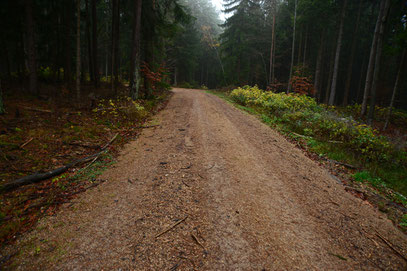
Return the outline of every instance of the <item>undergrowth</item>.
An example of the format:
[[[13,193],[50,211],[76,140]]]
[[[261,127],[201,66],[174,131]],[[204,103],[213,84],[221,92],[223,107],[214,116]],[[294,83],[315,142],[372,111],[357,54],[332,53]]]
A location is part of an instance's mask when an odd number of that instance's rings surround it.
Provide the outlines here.
[[[14,191],[0,193],[0,242],[4,244],[13,240],[19,234],[31,228],[42,216],[53,214],[61,203],[66,202],[90,185],[95,185],[99,182],[98,178],[106,168],[114,162],[113,156],[118,152],[118,146],[122,145],[129,139],[133,138],[139,133],[138,129],[156,109],[158,105],[164,102],[168,94],[163,92],[151,99],[134,101],[124,96],[113,99],[101,99],[96,102],[94,110],[86,109],[78,110],[74,105],[64,102],[50,113],[42,111],[20,111],[18,118],[14,116],[14,108],[23,108],[27,106],[42,109],[52,108],[49,104],[23,96],[16,99],[8,101],[8,113],[0,118],[0,122],[5,128],[0,128],[0,186],[5,182],[38,172],[43,172],[54,169],[73,161],[98,152],[114,135],[118,134],[115,141],[109,146],[109,152],[102,155],[93,163],[84,164],[82,169],[73,169],[61,175],[39,183],[22,187]]]

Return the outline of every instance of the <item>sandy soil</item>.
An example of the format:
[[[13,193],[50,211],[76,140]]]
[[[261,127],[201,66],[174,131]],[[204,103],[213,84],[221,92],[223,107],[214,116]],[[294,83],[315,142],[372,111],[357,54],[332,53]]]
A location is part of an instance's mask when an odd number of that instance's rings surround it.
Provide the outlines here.
[[[328,173],[281,136],[252,116],[240,111],[219,98],[198,90],[174,89],[174,95],[166,108],[156,116],[160,126],[144,130],[142,135],[124,148],[118,162],[100,177],[107,181],[78,197],[75,202],[66,204],[57,215],[41,220],[36,229],[22,237],[6,252],[11,253],[17,249],[22,250],[9,268],[23,270],[273,270],[407,270],[407,262],[384,242],[379,235],[401,253],[407,256],[407,238],[382,214],[366,202],[352,196]],[[186,219],[160,236],[155,236],[181,220]]]

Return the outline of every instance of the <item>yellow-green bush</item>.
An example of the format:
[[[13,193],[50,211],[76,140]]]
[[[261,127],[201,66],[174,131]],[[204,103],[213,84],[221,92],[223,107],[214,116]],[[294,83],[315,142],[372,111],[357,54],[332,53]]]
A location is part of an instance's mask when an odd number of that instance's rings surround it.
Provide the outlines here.
[[[311,135],[323,140],[340,141],[344,147],[352,151],[362,158],[372,161],[387,161],[391,158],[396,156],[395,149],[386,137],[380,136],[369,126],[354,121],[352,117],[343,118],[334,112],[333,108],[326,109],[321,106],[312,98],[305,95],[267,92],[260,89],[256,86],[253,87],[245,86],[244,87],[233,90],[230,95],[233,100],[242,105],[259,107],[263,111],[268,114],[276,116],[278,121],[290,127],[291,130],[307,135]],[[406,161],[397,161],[406,164]]]

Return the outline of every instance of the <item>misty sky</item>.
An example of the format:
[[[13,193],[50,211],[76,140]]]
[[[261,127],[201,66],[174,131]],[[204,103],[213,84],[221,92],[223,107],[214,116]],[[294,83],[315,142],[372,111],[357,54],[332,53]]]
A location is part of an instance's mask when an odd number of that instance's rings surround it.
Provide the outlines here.
[[[215,6],[219,12],[220,18],[223,20],[225,20],[225,15],[220,11],[223,9],[222,4],[223,4],[223,0],[211,0],[212,2]]]

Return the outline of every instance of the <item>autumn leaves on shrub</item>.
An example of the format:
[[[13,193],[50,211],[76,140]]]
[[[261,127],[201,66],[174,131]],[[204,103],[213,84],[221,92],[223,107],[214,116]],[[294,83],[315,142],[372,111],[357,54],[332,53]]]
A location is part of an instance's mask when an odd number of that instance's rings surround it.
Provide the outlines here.
[[[231,93],[231,98],[241,105],[255,107],[270,116],[273,122],[283,124],[287,126],[293,131],[297,133],[324,141],[332,141],[341,145],[360,159],[366,162],[390,162],[405,166],[407,159],[406,152],[395,148],[386,137],[380,135],[369,126],[357,122],[351,116],[345,117],[339,116],[333,108],[326,108],[320,105],[311,97],[304,95],[267,92],[259,89],[257,86],[252,87],[247,86],[235,89]]]

